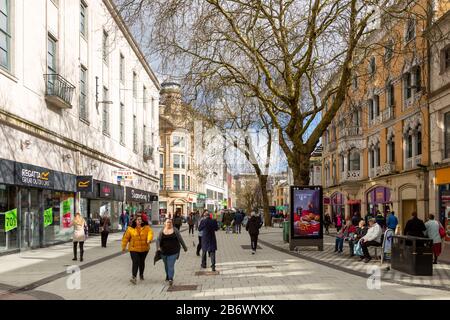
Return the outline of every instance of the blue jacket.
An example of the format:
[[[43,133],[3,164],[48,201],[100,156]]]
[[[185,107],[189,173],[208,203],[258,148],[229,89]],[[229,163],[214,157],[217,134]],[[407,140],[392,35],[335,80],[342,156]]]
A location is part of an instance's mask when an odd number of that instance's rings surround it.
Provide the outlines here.
[[[216,251],[217,249],[217,244],[215,232],[219,229],[218,226],[217,221],[212,219],[208,217],[207,219],[202,220],[199,226],[198,230],[202,232],[203,233],[201,239],[201,246],[203,251],[206,252]]]
[[[390,214],[387,219],[387,227],[391,229],[395,230],[395,229],[398,224],[398,220],[396,216],[392,214]]]
[[[241,224],[244,218],[243,214],[239,212],[237,213],[236,214],[234,219],[235,223],[236,224]]]

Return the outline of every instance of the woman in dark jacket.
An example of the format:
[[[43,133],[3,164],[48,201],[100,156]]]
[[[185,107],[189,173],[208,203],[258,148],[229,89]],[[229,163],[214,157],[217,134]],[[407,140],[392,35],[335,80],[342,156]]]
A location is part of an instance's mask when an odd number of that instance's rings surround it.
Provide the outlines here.
[[[259,230],[262,224],[259,216],[256,216],[256,214],[253,210],[251,213],[251,217],[248,222],[246,226],[246,229],[249,233],[251,240],[252,255],[253,254],[257,253],[256,252]]]
[[[175,263],[179,256],[181,245],[186,253],[187,248],[179,231],[175,228],[173,226],[172,220],[166,219],[164,228],[160,232],[156,244],[157,248],[161,253],[161,257],[164,263],[166,274],[166,281],[168,281],[171,287],[173,283],[173,279],[175,271]]]

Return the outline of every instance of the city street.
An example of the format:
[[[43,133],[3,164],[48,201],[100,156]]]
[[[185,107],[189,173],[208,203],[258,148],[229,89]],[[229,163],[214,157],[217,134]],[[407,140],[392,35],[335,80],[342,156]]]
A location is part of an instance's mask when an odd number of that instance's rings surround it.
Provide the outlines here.
[[[262,228],[260,248],[255,255],[241,246],[249,245],[249,235],[245,232],[239,235],[227,234],[223,231],[217,232],[218,243],[217,262],[218,274],[200,275],[200,258],[196,256],[194,245],[198,244],[197,234],[193,237],[188,235],[185,229],[182,234],[188,247],[188,253],[182,252],[176,266],[173,292],[164,281],[165,276],[162,260],[153,266],[154,242],[146,261],[145,280],[134,285],[130,283],[131,261],[128,253],[120,254],[120,233],[110,235],[108,248],[100,248],[100,237],[90,237],[86,244],[85,262],[75,262],[81,268],[80,289],[71,289],[76,282],[70,281],[67,268],[72,265],[72,243],[0,257],[0,299],[115,299],[122,300],[143,299],[148,300],[159,299],[163,300],[182,299],[275,299],[279,300],[342,299],[409,299],[450,299],[450,288],[447,275],[444,282],[423,284],[422,289],[410,284],[405,280],[404,284],[393,283],[382,277],[379,289],[369,281],[370,274],[363,275],[377,263],[359,263],[358,271],[342,269],[343,260],[335,268],[330,259],[326,260],[327,251],[320,253],[309,250],[305,257],[284,251],[280,228]],[[443,272],[448,272],[449,265],[439,263],[440,272],[435,272],[433,279]],[[334,238],[326,236],[325,243],[329,243]],[[440,289],[434,289],[431,285],[437,285]]]

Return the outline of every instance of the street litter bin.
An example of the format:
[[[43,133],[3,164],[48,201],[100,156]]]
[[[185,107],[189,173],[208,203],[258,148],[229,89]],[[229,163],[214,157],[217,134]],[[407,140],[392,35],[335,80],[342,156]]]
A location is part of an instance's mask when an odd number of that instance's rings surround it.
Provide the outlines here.
[[[290,222],[288,221],[284,221],[283,224],[283,238],[284,242],[289,242],[289,232]]]
[[[433,243],[432,239],[409,236],[394,236],[393,239],[391,257],[391,268],[400,271],[413,275],[417,275],[432,276],[433,272],[433,258],[432,247]]]

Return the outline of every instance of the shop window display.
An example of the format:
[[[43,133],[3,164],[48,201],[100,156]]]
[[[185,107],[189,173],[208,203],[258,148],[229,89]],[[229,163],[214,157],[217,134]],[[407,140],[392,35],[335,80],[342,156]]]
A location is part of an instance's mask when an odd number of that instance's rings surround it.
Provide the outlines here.
[[[16,192],[14,187],[4,185],[0,185],[0,252],[14,250],[18,248],[18,229],[17,227],[13,229],[6,232],[5,227],[5,213],[16,208],[15,203]]]
[[[58,242],[71,240],[73,227],[69,227],[70,223],[74,216],[74,194],[72,193],[57,192],[45,190],[44,193],[44,210],[48,210],[46,214],[52,217],[47,223],[44,223],[44,243],[46,245],[52,244]],[[44,214],[44,222],[45,222],[45,212]]]

